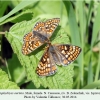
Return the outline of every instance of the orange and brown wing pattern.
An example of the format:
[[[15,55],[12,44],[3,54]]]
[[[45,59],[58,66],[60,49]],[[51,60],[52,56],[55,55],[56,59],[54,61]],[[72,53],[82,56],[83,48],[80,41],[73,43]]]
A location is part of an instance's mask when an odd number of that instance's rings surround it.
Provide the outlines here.
[[[25,56],[26,55],[30,53],[45,43],[46,43],[51,36],[54,31],[58,25],[60,20],[59,18],[52,18],[54,19],[50,19],[45,22],[37,22],[34,27],[33,32],[31,32],[25,35],[23,39],[24,43],[22,47],[22,52]]]
[[[41,41],[37,36],[33,36],[35,35],[31,32],[27,34],[26,34],[23,39],[24,43],[22,47],[22,52],[25,56],[26,55],[30,53],[36,49],[36,48],[40,47],[43,43],[43,41]]]
[[[57,71],[56,65],[49,51],[49,46],[47,50],[45,53],[44,53],[40,61],[36,70],[37,74],[40,76],[49,76],[55,74]]]
[[[79,55],[81,51],[81,48],[77,46],[70,45],[66,44],[61,44],[63,45],[58,45],[57,47],[58,51],[57,49],[59,60],[60,58],[61,64],[62,65],[64,65],[65,66],[69,64],[75,60],[76,60],[76,59]]]
[[[54,18],[52,19],[48,19],[47,21],[43,22],[37,22],[35,26],[34,25],[34,30],[32,31],[37,31],[38,32],[49,39],[57,27],[60,21],[60,18]]]

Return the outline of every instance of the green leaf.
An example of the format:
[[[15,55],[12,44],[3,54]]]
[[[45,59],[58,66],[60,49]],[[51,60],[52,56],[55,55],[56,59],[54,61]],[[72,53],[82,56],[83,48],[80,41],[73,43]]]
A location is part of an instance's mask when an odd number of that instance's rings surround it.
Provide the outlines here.
[[[32,19],[33,15],[33,11],[32,11],[28,9],[29,10],[24,11],[19,14],[15,15],[17,16],[11,17],[9,18],[0,23],[0,25],[2,25],[9,22],[17,23],[24,20],[28,20]]]
[[[98,64],[96,70],[95,80],[96,82],[99,78],[100,66],[100,51],[99,53],[98,56],[99,54],[98,60]]]
[[[91,43],[91,47],[90,51],[91,49],[91,54],[89,60],[90,58],[91,63],[90,61],[89,68],[88,80],[88,84],[89,83],[93,82],[93,74],[92,63],[94,62],[92,53],[93,47],[96,41],[97,36],[100,30],[100,22],[99,17],[100,19],[100,12],[99,14],[100,10],[100,5],[99,3],[97,10],[97,12],[93,26],[92,38]],[[95,76],[96,78],[98,74],[99,75],[98,71],[96,69],[96,76]],[[99,69],[99,66],[96,68]],[[99,58],[98,61],[99,63]]]
[[[70,1],[67,1],[63,0],[63,2],[65,6],[68,16],[68,21],[70,29],[71,38],[72,42],[72,44],[82,47],[80,36],[79,28],[77,23],[76,18],[74,11],[74,10]],[[80,68],[79,71],[80,69],[79,73],[82,85],[83,85],[83,58],[81,54],[80,55],[77,60],[80,67],[78,68]],[[77,2],[78,2],[78,1],[77,0]],[[82,3],[81,4],[82,6]],[[82,22],[81,21],[81,23],[82,23]],[[80,83],[80,82],[79,81],[79,83]]]
[[[70,1],[63,1],[66,8],[67,13],[68,15],[68,19],[70,30],[72,41],[72,43],[76,45],[81,46],[80,34],[78,26],[75,15],[74,10],[72,6]],[[73,28],[73,26],[74,26],[74,27]]]
[[[97,12],[94,23],[93,28],[92,36],[91,47],[91,51],[96,40],[98,32],[100,31],[100,19],[99,21],[100,17],[100,3],[98,6]]]
[[[16,83],[9,81],[8,75],[3,71],[0,69],[0,89],[19,89],[19,88]]]
[[[29,1],[24,0],[16,6],[13,10],[6,15],[1,18],[0,19],[0,23],[4,21],[6,19],[20,10],[24,8],[33,3],[36,3],[38,1],[31,1],[33,0]]]
[[[22,82],[23,80],[27,80],[24,78],[26,77],[25,73],[26,75],[25,71],[21,65],[16,55],[14,54],[11,60],[10,58],[8,61],[8,68],[11,78],[11,80],[17,83],[18,84]]]
[[[10,1],[0,1],[0,17],[2,17],[6,9],[9,2]]]
[[[100,86],[100,80],[93,82],[89,84],[82,88],[85,89],[92,89],[96,88]]]
[[[92,66],[91,60],[91,53],[89,52],[90,53],[89,56],[87,52],[87,54],[86,57],[88,55],[88,58],[89,61],[87,67],[88,65],[88,71],[89,69],[88,74],[87,82],[89,85],[92,81],[93,83],[93,72],[92,68],[91,64]],[[86,31],[88,31],[88,26],[89,26],[92,14],[92,10],[94,10],[92,8],[94,7],[94,3],[95,2],[91,1],[89,3],[89,10],[87,15],[87,19],[86,22],[87,20],[86,27]],[[87,33],[89,32],[85,32],[85,34]],[[86,60],[85,62],[87,62]]]
[[[32,19],[34,20],[26,21],[25,21],[18,23],[11,27],[9,33],[6,33],[6,37],[10,43],[13,49],[13,50],[17,55],[19,60],[22,65],[23,67],[24,65],[27,74],[27,78],[32,81],[37,88],[41,87],[39,86],[41,85],[46,88],[49,87],[47,88],[58,89],[58,88],[61,89],[72,88],[73,81],[72,76],[73,78],[73,67],[74,66],[70,65],[66,67],[61,66],[57,66],[58,70],[56,74],[52,76],[46,77],[39,77],[36,73],[36,68],[41,57],[42,57],[44,50],[44,45],[34,51],[33,52],[32,54],[24,56],[21,51],[23,42],[23,36],[29,32],[33,30],[33,28],[37,21],[41,21],[38,19]],[[62,43],[69,44],[69,39],[66,32],[64,32],[64,30],[59,27],[58,27],[51,38],[52,42],[52,44],[57,43]]]

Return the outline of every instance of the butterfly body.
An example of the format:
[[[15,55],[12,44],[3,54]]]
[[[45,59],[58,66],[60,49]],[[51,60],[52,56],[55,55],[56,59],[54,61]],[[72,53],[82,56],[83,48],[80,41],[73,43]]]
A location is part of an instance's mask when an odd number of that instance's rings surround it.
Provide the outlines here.
[[[34,35],[36,35],[39,39],[40,41],[44,43],[49,41],[49,38],[47,36],[43,35],[36,31],[33,31]]]

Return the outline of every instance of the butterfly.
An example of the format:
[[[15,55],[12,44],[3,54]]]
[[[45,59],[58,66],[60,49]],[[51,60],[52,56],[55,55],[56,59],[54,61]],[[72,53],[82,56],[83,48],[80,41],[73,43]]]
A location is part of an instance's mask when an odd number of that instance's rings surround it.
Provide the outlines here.
[[[29,54],[36,49],[45,43],[49,41],[49,39],[54,32],[58,25],[60,21],[60,18],[55,18],[51,19],[46,20],[48,21],[42,22],[37,22],[34,27],[32,32],[29,32],[29,33],[25,35],[23,39],[24,43],[22,47],[22,53],[25,55]]]
[[[45,52],[41,58],[38,65],[36,69],[36,73],[40,76],[49,76],[55,74],[57,72],[57,68],[56,64],[59,65],[67,66],[68,65],[72,62],[77,58],[81,51],[81,48],[77,46],[66,44],[59,44],[51,45],[51,42],[48,47],[47,47]]]

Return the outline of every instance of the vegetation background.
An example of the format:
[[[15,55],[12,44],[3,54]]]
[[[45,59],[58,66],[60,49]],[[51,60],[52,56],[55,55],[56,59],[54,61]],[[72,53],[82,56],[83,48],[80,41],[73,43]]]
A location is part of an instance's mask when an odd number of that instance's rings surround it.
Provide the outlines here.
[[[77,0],[73,1],[57,0],[42,0],[38,1],[32,0],[25,1],[27,0],[11,0],[7,1],[1,0],[0,3],[0,48],[1,46],[0,55],[0,88],[3,89],[91,89],[95,88],[99,89],[100,87],[100,79],[99,81],[100,75],[100,32],[99,34],[100,26],[100,4],[98,1],[92,0],[80,0],[82,1]],[[46,44],[36,50],[31,54],[26,56],[22,54],[21,50],[23,42],[23,36],[32,30],[37,21],[45,21],[46,19],[50,19],[52,18],[60,18],[60,23],[58,27],[52,36],[51,39],[52,44],[59,43],[70,44],[80,46],[82,49],[82,51],[78,58],[75,62],[71,64],[66,67],[61,66],[57,66],[58,70],[58,71],[55,75],[47,77],[40,77],[36,74],[35,70],[41,57],[42,57],[43,53],[45,50],[43,49]]]

